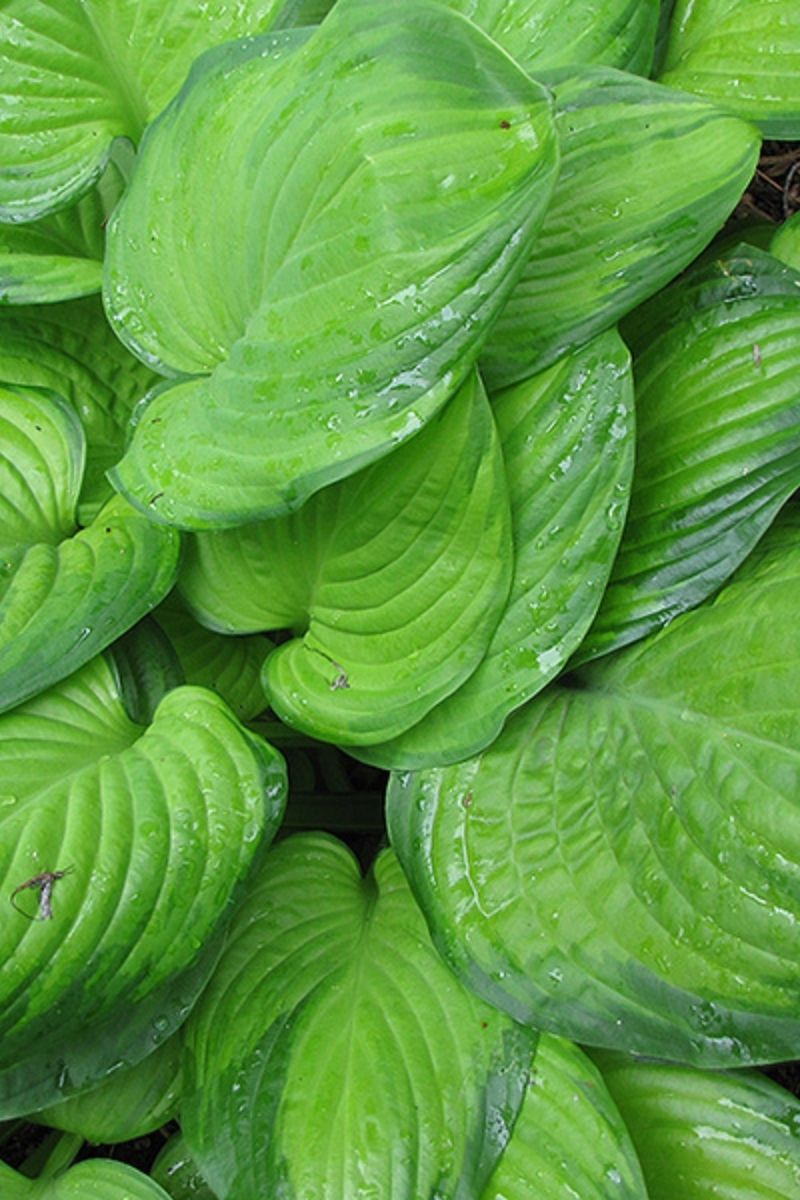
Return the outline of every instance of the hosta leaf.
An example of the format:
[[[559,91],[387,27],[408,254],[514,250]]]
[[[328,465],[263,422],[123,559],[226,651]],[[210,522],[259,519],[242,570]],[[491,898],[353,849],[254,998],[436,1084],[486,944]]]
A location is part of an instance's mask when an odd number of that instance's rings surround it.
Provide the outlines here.
[[[794,509],[780,519],[717,601],[685,614],[645,642],[581,670],[568,686],[554,686],[515,716],[485,754],[456,767],[394,777],[388,799],[390,834],[443,950],[474,987],[519,1018],[583,1042],[711,1065],[795,1058],[799,1046],[797,926],[800,909],[800,810],[798,804],[800,717],[800,630],[794,616],[800,572],[800,518]]]
[[[597,1057],[604,1079],[623,1115],[640,1157],[650,1200],[714,1200],[718,1197],[746,1200],[779,1200],[800,1194],[800,1100],[756,1071],[706,1072],[665,1064],[636,1063],[621,1055],[605,1053]]]
[[[284,722],[324,740],[369,744],[397,734],[420,719],[476,669],[501,614],[509,589],[512,551],[507,489],[501,449],[490,409],[477,376],[473,375],[450,405],[417,436],[385,460],[317,494],[295,514],[218,533],[199,534],[192,541],[180,582],[183,596],[200,618],[232,631],[290,628],[297,636],[270,654],[262,678],[272,707]]]
[[[50,1178],[29,1179],[0,1162],[0,1183],[4,1200],[169,1200],[169,1196],[156,1182],[127,1164],[101,1159],[93,1159],[81,1162]]]
[[[598,1069],[577,1046],[545,1034],[540,1038],[535,1056],[533,1077],[508,1146],[480,1200],[561,1200],[566,1194],[579,1200],[647,1200],[648,1195],[630,1135]]]
[[[630,318],[630,335],[641,349],[634,357],[637,415],[636,466],[627,522],[610,581],[594,625],[576,659],[580,661],[633,641],[711,595],[742,561],[800,481],[800,275],[755,248],[739,246],[737,255],[702,266]]]
[[[0,547],[5,561],[0,562],[0,711],[14,706],[74,671],[119,636],[167,594],[177,575],[181,535],[150,523],[118,496],[111,500],[88,529],[74,533],[73,519],[83,463],[84,435],[75,415],[56,397],[42,391],[0,388]]]
[[[230,1200],[249,1200],[260,1195],[301,1196],[306,1200],[379,1196],[384,1200],[476,1197],[504,1146],[523,1096],[532,1047],[526,1032],[463,988],[438,957],[397,862],[390,851],[382,854],[365,880],[349,850],[325,834],[308,834],[284,840],[267,857],[263,876],[254,885],[232,929],[220,964],[187,1029],[187,1076],[183,1123],[187,1143],[214,1191]]]
[[[599,602],[620,537],[633,463],[633,400],[628,352],[615,332],[608,332],[537,376],[496,396],[493,406],[501,438],[511,504],[515,570],[504,614],[476,671],[459,688],[398,739],[352,752],[381,766],[412,767],[447,764],[479,751],[496,737],[509,713],[523,704],[559,672],[584,635]]]
[[[31,543],[42,542],[53,545],[75,532],[75,516],[85,459],[85,438],[77,416],[57,395],[36,389],[4,387],[0,384],[0,554],[10,561],[0,564],[0,597],[4,591],[8,574],[14,567],[20,551]]]
[[[797,212],[778,229],[773,238],[769,248],[770,252],[777,258],[791,267],[795,270],[800,271],[800,212]]]
[[[130,447],[114,474],[115,486],[154,517],[195,529],[232,525],[297,508],[311,493],[384,455],[428,420],[463,380],[518,271],[550,196],[558,159],[547,93],[467,20],[428,0],[389,6],[374,0],[340,0],[313,36],[291,33],[227,47],[200,60],[179,100],[163,114],[146,139],[135,177],[111,224],[105,295],[110,317],[122,340],[177,381],[157,392],[141,413]],[[219,253],[221,221],[225,229],[225,252]]]
[[[197,0],[173,0],[167,7],[159,0],[5,0],[0,19],[0,221],[29,221],[64,207],[88,189],[104,170],[116,138],[138,141],[146,125],[177,92],[193,60],[206,49],[233,38],[267,30],[281,10],[281,0],[246,0],[242,4],[209,6]]]
[[[64,682],[0,718],[0,771],[4,792],[0,809],[0,896],[13,897],[0,928],[0,1111],[12,1114],[40,1107],[103,1076],[112,1066],[135,1061],[165,1039],[187,1013],[218,952],[217,939],[232,900],[252,864],[260,842],[271,837],[280,819],[286,784],[281,756],[240,726],[220,699],[199,688],[179,688],[166,695],[147,730],[132,723],[125,713],[113,675],[101,658]],[[24,886],[43,872],[66,872],[52,882],[47,898],[38,886]]]
[[[575,64],[601,64],[645,75],[649,72],[652,61],[659,10],[658,0],[581,0],[462,0],[446,0],[448,6],[462,12],[483,29],[531,74],[537,76],[537,71]]]
[[[561,171],[553,200],[523,272],[490,337],[480,362],[490,389],[507,385],[545,368],[565,352],[607,328],[674,277],[702,250],[730,214],[755,168],[760,144],[755,129],[706,103],[643,79],[599,67],[572,76],[565,70],[548,76],[555,93],[557,130],[562,153]]]
[[[153,382],[153,373],[129,354],[112,333],[97,300],[92,298],[62,304],[0,309],[0,382],[51,389],[65,399],[79,416],[87,438],[87,459],[78,515],[82,525],[90,522],[113,492],[104,473],[121,455],[134,403]]]
[[[64,301],[101,291],[106,222],[124,187],[124,173],[113,160],[96,187],[69,209],[31,223],[0,226],[0,303],[23,305]]]
[[[31,1116],[33,1121],[78,1135],[95,1144],[110,1144],[135,1139],[156,1130],[175,1117],[180,1097],[180,1065],[182,1050],[182,1034],[180,1030],[133,1067],[115,1072],[99,1085],[54,1105],[48,1106]]]
[[[160,1152],[152,1166],[151,1173],[154,1180],[159,1183],[173,1200],[217,1200],[216,1196],[206,1184],[197,1168],[181,1133],[172,1136]]]
[[[794,0],[677,0],[671,23],[671,32],[662,80],[670,86],[706,97],[746,119],[756,122],[766,137],[800,139],[800,10]]]
[[[176,653],[187,683],[208,687],[220,694],[240,720],[247,721],[258,715],[268,704],[261,682],[261,668],[273,644],[263,636],[223,637],[199,625],[172,596],[154,611],[153,618],[164,631]]]

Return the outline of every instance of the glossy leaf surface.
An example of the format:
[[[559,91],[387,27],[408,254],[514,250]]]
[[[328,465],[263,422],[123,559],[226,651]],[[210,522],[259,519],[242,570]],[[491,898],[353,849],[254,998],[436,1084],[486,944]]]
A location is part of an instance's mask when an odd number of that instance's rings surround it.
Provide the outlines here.
[[[596,1067],[577,1046],[546,1034],[539,1038],[531,1082],[510,1141],[480,1200],[560,1200],[566,1194],[578,1200],[649,1200],[641,1169],[629,1132]]]
[[[585,65],[600,64],[647,76],[652,60],[659,9],[658,0],[510,0],[446,0],[448,5],[467,16],[483,29],[535,78],[541,70],[577,64]]]
[[[265,664],[263,680],[272,707],[285,722],[323,740],[371,743],[399,733],[418,720],[476,669],[502,612],[510,583],[512,550],[507,488],[502,454],[491,411],[475,375],[446,408],[420,434],[383,461],[317,494],[296,514],[228,531],[197,535],[189,547],[180,585],[185,600],[202,620],[236,633],[262,629],[292,629],[296,637],[273,651]]]
[[[800,10],[794,0],[678,0],[672,17],[666,62],[661,78],[667,85],[703,96],[746,119],[755,122],[767,138],[800,139]]]
[[[152,1177],[168,1194],[172,1200],[217,1200],[216,1196],[204,1181],[186,1145],[183,1135],[179,1132],[170,1138],[158,1155],[151,1170]]]
[[[104,473],[121,455],[134,403],[152,384],[155,377],[151,371],[129,354],[110,330],[98,300],[89,298],[68,303],[0,308],[0,382],[51,389],[64,399],[79,417],[86,436],[86,465],[78,512],[80,524],[88,524],[113,493]]]
[[[228,39],[269,29],[281,7],[280,0],[246,0],[240,4],[210,6],[197,0],[173,0],[166,6],[159,0],[5,0],[0,17],[0,221],[30,221],[64,207],[84,193],[102,173],[117,137],[137,143],[146,125],[177,92],[193,60],[203,51]]]
[[[636,640],[712,594],[745,558],[800,481],[800,275],[754,247],[740,246],[734,255],[700,266],[631,317],[626,332],[635,345],[634,368],[637,408],[636,466],[627,521],[610,581],[595,622],[577,656],[579,662]]]
[[[271,838],[283,810],[285,779],[282,759],[265,743],[243,729],[219,698],[199,688],[179,688],[166,695],[147,730],[129,721],[109,667],[101,657],[51,690],[0,718],[0,775],[3,781],[0,835],[0,894],[7,899],[0,941],[0,1110],[14,1114],[44,1105],[103,1076],[112,1064],[135,1060],[164,1039],[184,1017],[214,961],[223,919],[263,840]],[[64,872],[51,882],[47,896],[33,881],[44,872]],[[145,1029],[133,1027],[139,1011]],[[202,968],[203,978],[192,978],[192,970]]]
[[[597,68],[572,76],[566,70],[546,76],[555,93],[556,123],[562,155],[561,170],[553,199],[524,270],[487,343],[480,363],[490,391],[540,371],[567,351],[610,326],[669,281],[703,249],[733,209],[755,168],[760,143],[755,129],[706,103],[635,76]]]
[[[389,832],[444,953],[479,992],[520,1018],[580,1041],[709,1065],[781,1060],[796,1055],[800,1034],[796,932],[800,903],[800,817],[798,783],[800,633],[793,615],[800,575],[800,519],[793,509],[776,524],[717,600],[682,616],[659,634],[567,677],[572,686],[554,686],[509,721],[500,737],[484,755],[452,768],[394,776],[388,799]]]
[[[715,1200],[719,1197],[753,1200],[779,1200],[800,1194],[800,1099],[756,1071],[724,1072],[699,1071],[666,1064],[636,1063],[619,1054],[600,1054],[597,1059],[607,1085],[625,1119],[642,1164],[650,1200],[672,1200],[678,1194],[685,1200]]]
[[[465,990],[438,957],[395,857],[385,851],[365,880],[350,850],[324,834],[309,834],[282,841],[266,858],[264,875],[253,887],[231,931],[223,958],[187,1029],[188,1072],[183,1129],[190,1148],[213,1190],[231,1200],[277,1195],[354,1200],[370,1194],[396,1200],[438,1195],[444,1200],[478,1195],[506,1142],[523,1095],[533,1046],[529,1034]]]
[[[175,378],[143,408],[129,450],[113,474],[116,486],[153,517],[195,529],[229,526],[294,509],[313,492],[388,453],[430,419],[466,376],[488,328],[509,292],[551,194],[557,159],[548,95],[472,24],[429,0],[389,6],[373,0],[341,0],[314,35],[292,33],[231,45],[200,60],[179,100],[165,112],[146,139],[136,176],[110,227],[106,298],[110,320],[131,349]]]
[[[497,736],[505,719],[555,677],[583,637],[600,600],[619,541],[633,466],[633,398],[629,355],[615,332],[608,332],[539,375],[495,396],[493,406],[501,440],[511,506],[515,569],[505,610],[477,670],[455,691],[402,736],[380,745],[353,749],[354,754],[378,765],[395,768],[443,765],[479,752]]]
[[[127,1164],[101,1159],[79,1162],[65,1172],[46,1179],[29,1179],[0,1162],[0,1184],[4,1200],[169,1200],[169,1196],[156,1182]]]
[[[170,590],[177,574],[181,535],[152,524],[115,496],[88,529],[78,532],[73,524],[84,459],[84,434],[76,416],[56,396],[33,389],[0,389],[0,553],[0,712],[14,706],[74,671],[122,634]]]

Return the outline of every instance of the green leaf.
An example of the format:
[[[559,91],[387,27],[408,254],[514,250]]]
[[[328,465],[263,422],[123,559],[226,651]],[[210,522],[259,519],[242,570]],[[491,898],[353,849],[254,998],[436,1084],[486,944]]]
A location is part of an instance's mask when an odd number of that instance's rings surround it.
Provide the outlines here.
[[[799,1038],[797,928],[800,912],[800,758],[800,628],[794,617],[800,577],[800,516],[793,507],[782,517],[715,601],[678,618],[660,633],[555,685],[509,721],[500,737],[484,755],[452,768],[393,777],[388,796],[389,833],[444,953],[479,992],[519,1018],[582,1042],[708,1065],[736,1065],[795,1057]]]
[[[152,1166],[151,1173],[154,1180],[160,1184],[173,1200],[217,1200],[216,1196],[202,1178],[186,1145],[185,1139],[180,1132],[170,1138],[160,1152]]]
[[[178,571],[181,537],[174,531],[151,524],[118,497],[110,501],[91,526],[56,546],[41,541],[27,547],[12,564],[0,601],[0,712],[13,707],[73,672],[105,648],[163,598],[172,587]]]
[[[146,125],[177,92],[190,65],[201,52],[229,39],[268,30],[283,6],[280,0],[246,0],[242,3],[207,6],[192,0],[172,0],[168,6],[157,0],[7,0],[0,13],[0,203],[0,221],[30,221],[70,205],[100,177],[118,137],[137,143]]]
[[[386,1200],[416,1200],[421,1196],[463,1200],[478,1195],[505,1144],[523,1096],[533,1044],[524,1030],[465,990],[439,959],[394,855],[383,852],[365,880],[351,852],[333,838],[311,833],[284,840],[270,854],[231,931],[224,956],[187,1029],[186,1088],[183,1128],[187,1143],[214,1191],[230,1200],[272,1195],[355,1200],[371,1194]]]
[[[113,159],[96,188],[67,210],[27,224],[0,225],[0,304],[28,305],[69,300],[99,292],[102,284],[102,265],[105,243],[105,225],[124,188],[125,173]]]
[[[31,1180],[0,1162],[0,1183],[4,1200],[169,1200],[168,1194],[153,1180],[126,1164],[102,1159],[83,1161],[52,1177]]]
[[[540,371],[562,355],[613,324],[684,269],[716,233],[735,206],[756,165],[760,143],[755,129],[704,102],[643,79],[596,67],[574,76],[563,70],[547,77],[555,93],[557,130],[562,153],[561,172],[550,207],[523,272],[490,337],[480,362],[490,391]]]
[[[134,1062],[163,1041],[184,1018],[215,961],[228,911],[262,844],[271,838],[280,820],[285,794],[285,770],[279,754],[241,727],[220,699],[200,688],[177,688],[166,695],[147,730],[128,719],[111,670],[98,658],[69,679],[0,718],[0,895],[7,906],[0,932],[0,1110],[5,1116],[38,1108],[102,1078],[113,1066]],[[54,873],[47,898],[36,880],[43,872]]]
[[[180,1068],[183,1040],[180,1030],[133,1067],[116,1071],[99,1085],[54,1105],[45,1107],[30,1117],[34,1122],[77,1134],[96,1145],[119,1143],[141,1137],[159,1128],[175,1117],[180,1098]]]
[[[777,258],[795,270],[800,272],[800,212],[797,212],[780,227],[775,234],[769,247],[770,252]]]
[[[672,19],[670,37],[662,80],[667,85],[705,97],[745,119],[755,122],[767,138],[800,139],[800,11],[795,0],[678,0]]]
[[[480,1200],[561,1200],[566,1195],[586,1200],[647,1200],[648,1195],[631,1137],[598,1069],[576,1045],[544,1034],[537,1045],[533,1076],[509,1144]]]
[[[139,355],[176,379],[143,406],[129,449],[113,475],[115,486],[152,517],[194,529],[230,526],[295,509],[314,492],[385,455],[429,420],[463,381],[515,279],[550,197],[558,161],[548,95],[469,22],[429,0],[387,5],[376,0],[340,0],[314,36],[288,34],[231,45],[201,59],[184,90],[148,133],[134,180],[110,225],[105,295],[110,318],[121,338]],[[221,221],[225,230],[225,254],[219,253]]]
[[[184,598],[201,620],[233,632],[290,628],[298,636],[271,652],[262,677],[273,710],[288,724],[323,740],[367,744],[400,734],[467,678],[480,663],[509,593],[512,553],[510,520],[503,458],[492,414],[477,376],[473,374],[455,399],[419,435],[379,463],[319,493],[295,514],[222,532],[196,535],[189,548],[180,584]]]
[[[637,416],[636,466],[626,526],[609,585],[593,626],[575,658],[579,662],[622,646],[656,629],[713,593],[743,560],[800,483],[800,286],[800,275],[754,247],[740,246],[736,255],[702,265],[631,316],[629,335],[633,342]]]
[[[537,77],[541,70],[579,64],[605,65],[647,75],[652,62],[659,11],[659,0],[571,0],[447,0],[447,4],[471,19],[495,40],[530,74]]]
[[[61,396],[79,416],[86,435],[86,468],[78,512],[80,524],[88,524],[113,493],[104,473],[122,454],[134,403],[153,382],[153,373],[127,352],[110,330],[98,300],[90,298],[63,304],[0,309],[0,381],[11,384],[47,388]]]
[[[208,688],[218,693],[242,721],[251,720],[267,706],[267,700],[261,682],[261,668],[273,644],[264,636],[221,636],[199,625],[183,607],[173,594],[153,612],[152,617],[165,633],[177,656],[187,682]]]
[[[497,395],[493,405],[502,443],[511,507],[515,568],[506,607],[476,672],[407,732],[389,742],[350,751],[380,766],[412,768],[447,764],[478,752],[495,739],[509,713],[527,701],[560,671],[585,634],[600,600],[620,537],[633,464],[633,399],[629,354],[616,333],[608,332],[532,379]]]
[[[637,1063],[623,1055],[604,1053],[596,1056],[606,1083],[624,1117],[640,1157],[650,1200],[712,1200],[720,1196],[750,1200],[776,1200],[800,1194],[800,1100],[756,1071],[722,1072],[699,1071],[666,1064]]]

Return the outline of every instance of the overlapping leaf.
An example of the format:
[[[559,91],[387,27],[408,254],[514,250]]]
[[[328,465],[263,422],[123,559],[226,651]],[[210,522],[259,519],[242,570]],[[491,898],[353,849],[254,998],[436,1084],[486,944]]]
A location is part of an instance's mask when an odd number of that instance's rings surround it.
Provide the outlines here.
[[[567,1186],[573,1197],[586,1200],[648,1200],[642,1172],[629,1132],[596,1067],[576,1045],[544,1034],[537,1045],[533,1076],[509,1144],[480,1200],[561,1200]]]
[[[446,0],[448,6],[462,12],[488,33],[535,78],[541,70],[577,64],[600,64],[644,75],[649,73],[652,61],[659,10],[658,0],[541,0]]]
[[[619,543],[633,464],[633,401],[629,355],[615,332],[608,332],[539,375],[496,396],[493,406],[501,439],[511,504],[515,569],[505,609],[478,669],[453,693],[404,734],[390,742],[351,751],[373,763],[394,768],[444,765],[480,751],[497,736],[506,717],[554,678],[583,637],[600,600]]]
[[[187,683],[207,687],[219,693],[241,721],[246,721],[256,716],[266,707],[267,701],[261,682],[261,668],[273,644],[264,636],[234,637],[221,636],[198,624],[174,598],[170,597],[153,614],[153,618],[165,632],[177,655]]]
[[[86,466],[78,513],[81,524],[88,524],[113,493],[104,473],[122,454],[134,402],[153,384],[154,374],[125,350],[108,326],[98,301],[90,298],[69,303],[0,309],[0,382],[51,389],[67,401],[79,417],[87,438]]]
[[[69,209],[32,223],[0,225],[0,303],[27,305],[63,301],[97,293],[101,290],[106,223],[124,188],[124,173],[113,160],[95,189]]]
[[[491,335],[480,362],[490,389],[507,385],[545,368],[562,354],[605,329],[669,281],[703,249],[733,209],[756,164],[760,142],[754,128],[701,101],[643,79],[597,67],[573,76],[564,70],[547,76],[555,93],[557,127],[562,154],[561,171],[552,202],[524,270]]]
[[[509,1136],[527,1081],[532,1045],[526,1032],[463,988],[439,958],[392,852],[382,854],[365,880],[352,854],[334,839],[318,834],[297,836],[280,843],[267,857],[264,875],[253,887],[230,933],[224,956],[188,1027],[186,1097],[182,1123],[187,1142],[214,1191],[230,1200],[276,1195],[356,1200],[372,1194],[386,1200],[408,1200],[437,1195],[442,1200],[479,1194]]]
[[[711,595],[743,560],[800,481],[800,275],[754,247],[739,247],[736,255],[701,266],[631,317],[626,332],[638,350],[634,357],[637,410],[636,468],[627,522],[610,581],[595,622],[576,659],[582,661],[635,640]]]
[[[195,0],[173,0],[166,6],[159,0],[5,0],[0,17],[0,221],[29,221],[64,207],[86,191],[105,169],[115,137],[138,141],[146,125],[178,91],[192,62],[202,51],[233,38],[264,31],[274,23],[283,6],[281,0],[245,0],[241,3],[210,6]]]
[[[223,532],[197,535],[190,545],[180,584],[183,596],[202,620],[232,632],[289,628],[297,636],[272,652],[265,664],[264,683],[272,708],[289,724],[325,740],[369,744],[403,732],[461,684],[479,665],[506,601],[511,574],[512,546],[506,479],[498,436],[482,387],[474,374],[449,406],[416,437],[384,461],[317,494],[296,514]]]
[[[187,1147],[183,1135],[179,1132],[169,1139],[157,1157],[151,1170],[151,1175],[168,1193],[172,1200],[218,1200],[201,1176]]]
[[[800,577],[800,518],[793,508],[775,525],[716,601],[677,618],[661,633],[579,672],[514,716],[488,752],[457,767],[394,777],[388,803],[390,834],[444,951],[480,992],[522,1019],[581,1041],[699,1063],[727,1065],[795,1057],[800,1043],[796,933],[800,905],[800,810],[798,803],[800,724],[800,629],[794,617]]]
[[[791,267],[795,270],[800,271],[800,211],[781,226],[775,234],[769,248],[771,253],[777,258]]]
[[[547,94],[471,23],[429,0],[389,6],[374,0],[341,0],[313,36],[291,33],[231,46],[202,58],[181,96],[151,128],[133,182],[110,227],[106,299],[113,326],[133,350],[178,380],[156,393],[141,414],[130,447],[113,476],[131,502],[159,518],[193,529],[228,526],[294,509],[315,491],[388,453],[429,419],[463,381],[517,274],[550,196],[558,158]]]
[[[224,917],[263,840],[271,837],[281,817],[285,783],[283,760],[265,743],[243,729],[218,697],[199,688],[178,688],[165,696],[147,730],[129,721],[109,667],[101,657],[41,696],[0,717],[0,895],[6,896],[6,914],[0,927],[0,1112],[13,1114],[40,1107],[100,1079],[112,1066],[135,1061],[162,1041],[185,1017],[217,956]],[[41,873],[57,873],[44,894]]]
[[[597,1056],[605,1081],[623,1115],[640,1157],[650,1200],[706,1200],[712,1196],[741,1197],[750,1200],[779,1200],[800,1194],[800,1099],[756,1071],[706,1072],[665,1064],[639,1064],[621,1055],[604,1053]]]
[[[661,77],[664,83],[679,89],[701,95],[757,124],[765,135],[772,138],[800,139],[800,10],[794,0],[677,0],[672,18],[666,61]]]
[[[180,1066],[182,1051],[182,1033],[180,1029],[141,1061],[126,1070],[116,1070],[98,1085],[60,1102],[46,1107],[31,1115],[30,1119],[52,1128],[75,1133],[96,1145],[119,1143],[141,1137],[163,1126],[176,1116],[180,1095]]]
[[[4,1200],[169,1200],[168,1194],[152,1179],[124,1163],[100,1159],[81,1162],[50,1178],[30,1179],[0,1162],[0,1183]]]
[[[76,532],[74,517],[84,460],[84,437],[77,416],[56,397],[36,389],[0,388],[0,684],[0,712],[14,706],[77,669],[115,639],[167,594],[177,576],[180,534],[151,524],[118,496],[109,502],[88,529]]]

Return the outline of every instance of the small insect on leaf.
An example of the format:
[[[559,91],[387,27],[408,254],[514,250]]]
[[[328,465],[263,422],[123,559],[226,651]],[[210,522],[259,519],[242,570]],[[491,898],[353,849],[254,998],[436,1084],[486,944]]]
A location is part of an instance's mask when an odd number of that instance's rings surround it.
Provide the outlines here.
[[[52,894],[55,883],[74,871],[73,866],[60,870],[42,872],[24,882],[16,887],[10,895],[10,901],[13,907],[22,915],[31,920],[48,920],[53,918],[52,901]],[[39,911],[35,917],[28,913],[16,903],[15,897],[21,892],[30,889],[39,891]]]

